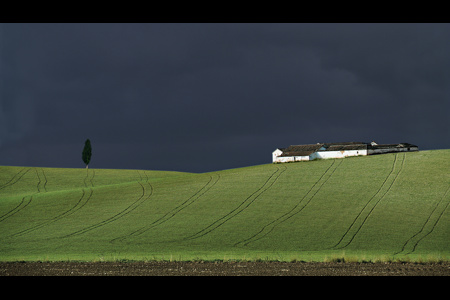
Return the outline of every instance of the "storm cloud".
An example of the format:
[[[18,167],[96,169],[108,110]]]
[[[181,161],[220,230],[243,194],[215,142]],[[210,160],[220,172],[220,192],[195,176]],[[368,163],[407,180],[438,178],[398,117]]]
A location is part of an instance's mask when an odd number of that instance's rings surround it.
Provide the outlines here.
[[[0,165],[18,165],[60,167],[83,167],[81,152],[87,137],[92,141],[93,152],[90,168],[152,169],[203,172],[272,162],[270,153],[276,148],[297,144],[346,141],[376,141],[380,143],[410,142],[423,149],[450,148],[449,130],[450,92],[450,24],[380,24],[232,23],[187,23],[75,24],[14,23],[0,25]]]

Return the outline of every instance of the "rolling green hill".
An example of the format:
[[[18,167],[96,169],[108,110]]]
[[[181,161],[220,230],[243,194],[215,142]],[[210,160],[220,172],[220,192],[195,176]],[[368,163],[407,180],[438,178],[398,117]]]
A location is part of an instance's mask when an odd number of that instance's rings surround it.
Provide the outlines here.
[[[427,151],[281,164],[269,164],[200,174],[176,172],[138,170],[74,169],[15,167],[0,166],[0,261],[31,260],[154,260],[224,260],[233,259],[256,260],[289,260],[321,261],[335,257],[353,258],[359,260],[395,259],[422,260],[448,260],[450,256],[450,150]]]

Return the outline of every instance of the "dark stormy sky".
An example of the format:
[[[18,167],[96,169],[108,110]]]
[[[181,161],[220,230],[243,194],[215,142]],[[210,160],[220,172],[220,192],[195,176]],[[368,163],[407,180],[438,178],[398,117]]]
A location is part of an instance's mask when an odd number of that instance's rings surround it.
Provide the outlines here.
[[[421,150],[450,148],[450,24],[430,23],[373,23],[144,23],[74,23],[2,23],[0,27],[0,165],[83,168],[81,154],[86,138],[91,139],[93,150],[90,168],[152,169],[203,172],[270,163],[272,150],[290,145],[323,142],[356,141],[386,143],[408,142],[418,145]]]

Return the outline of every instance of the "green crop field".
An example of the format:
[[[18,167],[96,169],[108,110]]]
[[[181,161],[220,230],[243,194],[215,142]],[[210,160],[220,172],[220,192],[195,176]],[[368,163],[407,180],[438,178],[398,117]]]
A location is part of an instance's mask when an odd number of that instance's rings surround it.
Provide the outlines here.
[[[425,151],[281,164],[268,164],[199,174],[178,172],[139,170],[79,169],[20,167],[0,166],[0,261],[53,261],[76,260],[94,261],[121,260],[241,260],[322,261],[342,257],[359,261],[390,260],[449,260],[450,256],[450,167],[450,149]]]

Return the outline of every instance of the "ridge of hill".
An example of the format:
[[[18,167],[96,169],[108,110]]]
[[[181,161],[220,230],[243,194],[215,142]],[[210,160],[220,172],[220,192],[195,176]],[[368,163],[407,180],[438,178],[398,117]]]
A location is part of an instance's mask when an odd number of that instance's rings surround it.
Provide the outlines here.
[[[445,149],[293,163],[260,165],[198,174],[168,171],[16,167],[0,166],[0,261],[33,260],[86,260],[90,261],[113,260],[282,260],[324,261],[337,257],[351,257],[355,260],[448,260],[450,256],[450,197],[449,150]]]

